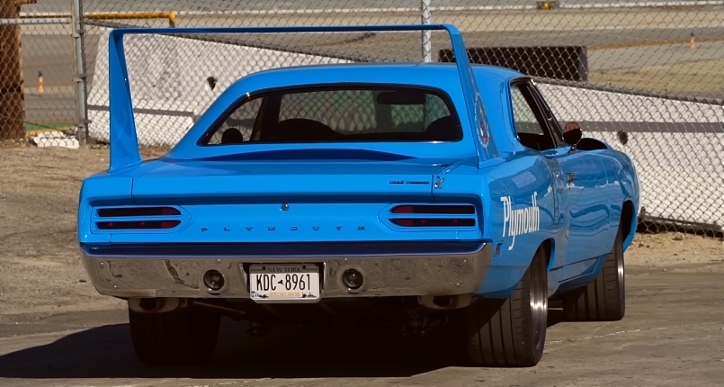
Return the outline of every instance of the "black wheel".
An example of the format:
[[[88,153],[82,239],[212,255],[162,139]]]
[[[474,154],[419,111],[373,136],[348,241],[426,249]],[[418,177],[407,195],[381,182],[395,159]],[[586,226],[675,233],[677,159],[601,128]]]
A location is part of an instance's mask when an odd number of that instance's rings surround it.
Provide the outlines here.
[[[623,231],[619,228],[611,251],[608,255],[601,272],[596,279],[585,287],[571,291],[562,295],[564,318],[568,321],[619,321],[625,316],[625,274],[623,244]]]
[[[131,337],[135,352],[139,360],[147,366],[166,366],[197,365],[205,363],[213,356],[216,346],[220,322],[220,314],[205,310],[183,307],[170,312],[150,314],[134,312],[129,309],[129,317]]]
[[[529,367],[537,365],[542,356],[546,336],[548,307],[548,282],[545,249],[539,248],[528,269],[515,290],[506,300],[491,300],[479,299],[467,309],[465,319],[467,328],[466,335],[468,360],[476,365],[495,367]]]

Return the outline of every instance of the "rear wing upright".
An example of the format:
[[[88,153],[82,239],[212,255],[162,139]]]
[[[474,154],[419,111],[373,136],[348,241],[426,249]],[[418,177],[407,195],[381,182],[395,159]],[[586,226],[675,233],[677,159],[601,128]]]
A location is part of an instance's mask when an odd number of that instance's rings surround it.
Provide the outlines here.
[[[127,66],[124,52],[123,39],[124,35],[141,34],[173,35],[184,34],[247,34],[332,32],[399,32],[422,31],[446,31],[449,35],[465,101],[467,118],[480,154],[485,155],[487,159],[497,156],[497,149],[490,134],[490,129],[481,98],[461,33],[455,26],[448,24],[427,24],[425,25],[370,25],[348,26],[290,26],[268,27],[223,27],[201,28],[118,28],[111,31],[109,37],[109,47],[110,163],[109,172],[132,166],[141,163],[141,159],[134,117]]]

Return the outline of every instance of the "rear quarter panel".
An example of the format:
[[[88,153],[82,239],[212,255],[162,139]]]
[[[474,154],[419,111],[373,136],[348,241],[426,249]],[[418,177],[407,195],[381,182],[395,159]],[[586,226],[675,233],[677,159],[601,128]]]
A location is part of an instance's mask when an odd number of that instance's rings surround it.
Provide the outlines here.
[[[611,225],[609,233],[609,239],[611,247],[622,218],[623,205],[626,201],[630,201],[633,205],[633,218],[632,216],[629,232],[624,238],[624,250],[629,247],[636,231],[640,203],[639,194],[639,183],[635,167],[628,155],[620,151],[613,149],[606,149],[599,154],[606,170],[611,201]]]
[[[81,187],[79,194],[79,203],[77,217],[77,224],[78,238],[80,243],[109,243],[110,239],[107,235],[98,236],[91,232],[91,223],[93,208],[95,206],[110,205],[128,205],[133,203],[131,196],[132,178],[121,176],[117,176],[107,173],[99,173],[85,179]]]
[[[551,243],[549,269],[563,265],[566,235],[562,217],[558,208],[559,197],[553,184],[553,178],[546,162],[539,156],[530,152],[522,152],[501,165],[482,170],[489,188],[484,235],[493,245],[493,255],[491,264],[478,295],[489,298],[506,298],[511,294],[528,268],[538,248],[548,239]],[[557,287],[556,271],[550,274],[549,294],[553,293]]]
[[[555,164],[540,154],[523,147],[518,141],[513,126],[509,102],[509,79],[520,74],[512,72],[506,74],[506,79],[488,72],[485,66],[475,66],[475,72],[498,151],[501,156],[501,164],[488,167],[482,166],[480,173],[484,178],[489,194],[486,203],[484,236],[493,246],[492,262],[477,296],[489,298],[506,298],[511,294],[528,268],[537,249],[548,240],[551,248],[548,265],[549,269],[549,294],[553,294],[559,285],[559,269],[564,265],[567,242],[566,217],[560,209],[565,206],[566,197],[560,186],[556,185],[552,174]],[[526,222],[514,220],[515,214],[521,214]]]

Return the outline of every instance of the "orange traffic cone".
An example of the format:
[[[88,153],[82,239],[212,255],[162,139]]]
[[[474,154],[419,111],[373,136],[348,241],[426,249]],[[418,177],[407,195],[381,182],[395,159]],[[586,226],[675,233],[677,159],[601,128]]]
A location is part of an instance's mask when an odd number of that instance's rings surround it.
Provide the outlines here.
[[[44,86],[43,75],[41,71],[39,71],[38,74],[38,93],[40,94],[44,94]]]

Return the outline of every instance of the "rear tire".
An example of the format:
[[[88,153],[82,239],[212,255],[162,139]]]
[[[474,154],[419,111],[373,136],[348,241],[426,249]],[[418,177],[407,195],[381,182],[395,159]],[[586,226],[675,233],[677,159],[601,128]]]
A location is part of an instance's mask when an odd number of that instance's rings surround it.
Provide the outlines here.
[[[220,314],[205,310],[183,307],[170,312],[152,314],[135,312],[129,309],[129,317],[131,337],[135,352],[139,360],[147,366],[184,366],[205,364],[213,356],[216,347],[220,322]]]
[[[465,321],[466,325],[467,356],[469,361],[478,366],[499,367],[534,367],[542,357],[547,330],[548,286],[545,250],[541,246],[536,253],[530,266],[512,294],[506,300],[490,300],[480,299],[466,309]]]
[[[623,230],[619,227],[612,250],[608,254],[602,270],[596,279],[585,287],[571,291],[562,295],[564,318],[568,321],[619,321],[625,316],[625,273],[623,243]]]

